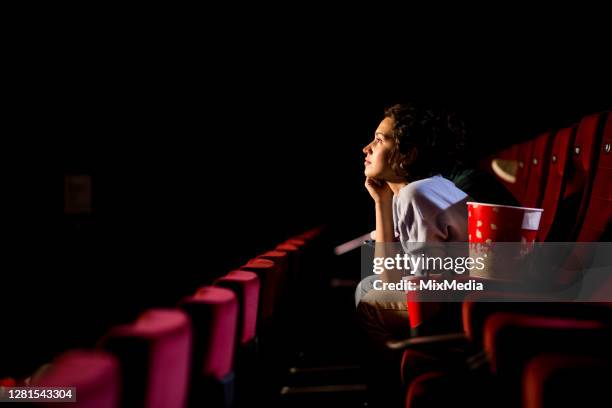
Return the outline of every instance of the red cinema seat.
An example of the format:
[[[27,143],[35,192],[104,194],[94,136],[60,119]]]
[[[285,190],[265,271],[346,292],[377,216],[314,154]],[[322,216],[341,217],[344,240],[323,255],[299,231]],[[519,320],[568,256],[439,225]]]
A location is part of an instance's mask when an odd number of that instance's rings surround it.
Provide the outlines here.
[[[541,203],[543,191],[546,186],[546,178],[548,171],[548,165],[551,154],[552,141],[554,133],[549,131],[542,134],[533,141],[533,149],[531,159],[529,163],[530,169],[528,175],[526,188],[523,199],[522,205],[526,207],[539,207]]]
[[[595,151],[596,140],[595,139],[600,119],[600,114],[592,114],[582,119],[577,129],[575,141],[571,149],[572,172],[571,176],[568,180],[565,192],[565,197],[582,192],[587,182],[586,180],[591,173],[592,163]]]
[[[252,272],[242,271],[231,271],[226,275],[216,280],[213,285],[226,288],[231,290],[236,294],[239,306],[237,339],[239,345],[245,347],[254,342],[256,337],[258,302],[259,304],[260,281],[256,274]]]
[[[288,252],[276,250],[271,250],[259,255],[257,258],[270,260],[273,261],[276,267],[275,276],[273,280],[271,290],[274,297],[273,302],[273,308],[275,311],[283,301],[287,299],[289,288],[288,282],[289,264],[289,256]]]
[[[288,285],[288,289],[291,294],[294,289],[295,283],[296,282],[299,271],[300,262],[302,257],[302,250],[299,246],[292,244],[287,243],[283,243],[278,245],[275,249],[277,251],[281,251],[287,253],[288,257],[288,271],[287,275]]]
[[[545,351],[566,352],[580,352],[586,350],[603,352],[608,349],[612,336],[612,326],[598,320],[570,319],[547,316],[527,315],[501,312],[493,315],[487,320],[484,330],[484,344],[486,364],[477,369],[426,373],[419,376],[411,383],[407,393],[406,406],[412,407],[423,406],[441,406],[452,403],[462,406],[519,406],[521,398],[522,374],[526,365],[532,358]],[[419,404],[423,401],[430,405]]]
[[[543,198],[541,203],[541,207],[544,211],[541,218],[538,234],[538,240],[543,241],[548,240],[549,233],[557,214],[559,203],[562,198],[567,177],[567,172],[571,146],[573,146],[575,135],[575,127],[570,127],[559,130],[554,137],[550,159],[545,165],[548,165],[547,176],[545,182]]]
[[[275,262],[268,259],[262,259],[256,258],[250,260],[240,268],[240,270],[254,272],[259,278],[261,283],[261,287],[259,309],[260,310],[259,314],[260,320],[263,325],[269,324],[273,316],[274,308],[275,293],[274,291],[279,273],[278,267]]]
[[[234,398],[234,379],[233,364],[235,349],[239,305],[236,296],[231,290],[225,288],[212,286],[206,286],[199,289],[194,295],[184,298],[179,305],[191,318],[193,330],[192,368],[190,394],[190,406],[200,406],[227,407],[232,405]]]
[[[120,368],[119,363],[113,355],[102,351],[74,350],[63,353],[51,363],[50,367],[32,381],[31,386],[42,387],[74,387],[76,391],[76,402],[68,402],[64,403],[50,402],[44,406],[55,407],[96,408],[118,408],[120,401]]]
[[[189,320],[185,313],[177,309],[152,309],[145,312],[132,323],[113,327],[100,343],[104,349],[113,353],[120,361],[122,374],[123,406],[155,408],[187,407],[187,403],[192,341],[192,332]]]
[[[612,379],[612,362],[610,356],[560,353],[543,353],[531,359],[525,368],[523,375],[522,396],[524,408],[554,408],[564,406],[612,406],[612,395],[608,389]]]
[[[611,240],[610,232],[612,231],[612,113],[609,112],[604,115],[603,134],[600,142],[597,147],[597,163],[594,173],[594,178],[590,194],[590,199],[586,205],[586,211],[577,241],[584,242],[589,242],[603,240]]]
[[[560,214],[559,216],[573,220],[573,226],[568,241],[573,241],[577,239],[584,220],[590,198],[591,191],[601,139],[602,134],[601,127],[603,117],[602,114],[593,114],[582,119],[578,127],[574,144],[570,156],[570,169],[568,169],[568,178],[563,196],[563,200],[573,204],[572,212],[568,214]]]

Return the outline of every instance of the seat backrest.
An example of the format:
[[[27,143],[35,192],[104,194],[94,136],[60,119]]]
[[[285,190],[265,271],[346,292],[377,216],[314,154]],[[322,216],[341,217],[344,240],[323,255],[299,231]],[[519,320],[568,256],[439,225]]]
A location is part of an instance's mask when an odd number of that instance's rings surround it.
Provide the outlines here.
[[[237,339],[240,345],[245,345],[254,340],[256,336],[258,307],[260,287],[260,281],[255,273],[246,271],[231,271],[226,275],[216,280],[213,285],[226,288],[231,290],[236,294],[239,305]]]
[[[267,322],[271,319],[274,312],[275,294],[276,285],[280,270],[279,271],[280,265],[278,265],[272,260],[260,258],[255,258],[250,260],[244,265],[240,267],[240,270],[248,271],[256,273],[260,280],[261,284],[259,307],[260,312],[259,315],[262,324]]]
[[[155,408],[181,408],[186,406],[190,370],[192,339],[192,333],[189,319],[185,313],[177,309],[149,309],[132,323],[113,327],[101,342],[101,346],[115,355],[121,363],[123,382],[123,406]]]
[[[197,383],[201,378],[212,378],[220,380],[232,372],[235,347],[235,338],[237,329],[238,307],[237,297],[230,289],[212,286],[206,286],[199,289],[194,295],[184,298],[179,305],[191,318],[194,336],[193,351],[193,361],[192,380]]]
[[[572,210],[568,213],[562,215],[566,218],[570,218],[574,220],[573,225],[568,241],[573,241],[577,239],[588,207],[595,170],[596,162],[599,152],[602,134],[602,126],[603,115],[598,113],[587,116],[582,119],[578,127],[573,148],[570,156],[571,160],[567,176],[568,177],[564,191],[563,200]]]
[[[608,112],[603,115],[601,125],[602,131],[602,135],[598,144],[595,155],[596,163],[592,185],[590,191],[590,197],[587,204],[583,222],[579,230],[577,241],[586,242],[604,240],[610,240],[610,234],[612,227],[612,112]]]
[[[548,171],[548,165],[552,147],[554,133],[551,130],[538,136],[533,142],[533,147],[531,159],[528,163],[529,167],[528,175],[525,192],[523,196],[522,205],[526,207],[540,207],[542,200],[542,196],[546,183],[546,179]]]
[[[573,144],[575,133],[575,126],[562,129],[555,134],[552,143],[550,158],[545,165],[548,166],[547,174],[541,206],[544,210],[540,222],[538,237],[539,241],[546,241],[555,220],[559,204],[563,194],[570,152],[570,148]]]
[[[49,406],[57,407],[64,406],[77,406],[83,408],[119,408],[120,394],[120,370],[119,363],[113,355],[102,351],[86,350],[72,350],[62,354],[52,362],[49,368],[32,380],[31,386],[42,387],[74,387],[76,391],[76,397],[77,403],[69,402],[65,404],[49,403]]]
[[[525,198],[526,189],[530,171],[531,169],[531,158],[533,154],[534,141],[528,140],[518,145],[518,167],[515,184],[510,188],[519,202],[523,202]]]

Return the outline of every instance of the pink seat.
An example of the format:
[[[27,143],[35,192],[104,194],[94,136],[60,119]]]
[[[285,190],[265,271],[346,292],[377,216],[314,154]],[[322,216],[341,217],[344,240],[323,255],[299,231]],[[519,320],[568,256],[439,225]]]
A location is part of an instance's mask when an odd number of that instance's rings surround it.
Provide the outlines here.
[[[180,302],[180,306],[191,318],[194,334],[191,390],[190,395],[190,406],[226,406],[231,405],[234,398],[233,392],[234,382],[233,362],[235,350],[238,315],[238,303],[236,295],[230,290],[225,288],[212,286],[201,287],[194,295],[185,298]]]
[[[256,273],[260,280],[261,284],[260,311],[260,316],[262,324],[266,324],[271,319],[274,312],[274,305],[275,295],[274,291],[278,277],[278,268],[274,261],[267,259],[254,258],[250,260],[244,265],[240,267],[240,270],[253,272]]]
[[[77,402],[57,403],[48,403],[49,407],[99,408],[115,408],[119,406],[120,390],[120,375],[119,364],[113,355],[100,351],[73,350],[64,353],[54,360],[49,368],[40,376],[34,379],[31,385],[39,387],[75,387]]]
[[[155,408],[178,408],[186,406],[191,356],[192,333],[188,317],[179,309],[152,309],[147,311],[131,324],[117,326],[111,329],[101,342],[102,347],[116,355],[121,362],[123,379],[123,405],[127,406]]]
[[[216,280],[213,285],[226,288],[231,290],[236,294],[239,305],[239,309],[238,340],[240,345],[246,345],[254,340],[256,336],[258,307],[260,287],[260,281],[256,274],[252,272],[242,271],[231,271],[226,275]]]
[[[283,243],[278,245],[275,249],[277,251],[281,251],[287,253],[288,257],[288,274],[289,290],[291,290],[292,285],[298,275],[299,264],[301,257],[302,249],[296,245],[287,243]]]
[[[273,281],[272,287],[271,289],[274,297],[273,302],[274,304],[273,309],[279,308],[279,302],[284,301],[288,295],[289,287],[289,253],[284,251],[272,250],[259,255],[258,258],[270,260],[274,262],[276,267],[275,275]]]

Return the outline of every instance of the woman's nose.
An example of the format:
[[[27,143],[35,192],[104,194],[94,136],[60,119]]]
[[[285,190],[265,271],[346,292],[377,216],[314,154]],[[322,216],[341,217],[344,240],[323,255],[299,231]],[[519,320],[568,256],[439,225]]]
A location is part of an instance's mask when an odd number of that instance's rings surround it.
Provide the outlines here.
[[[362,150],[364,154],[369,154],[367,153],[371,151],[370,147],[371,149],[371,143],[370,143],[364,147],[363,150]]]

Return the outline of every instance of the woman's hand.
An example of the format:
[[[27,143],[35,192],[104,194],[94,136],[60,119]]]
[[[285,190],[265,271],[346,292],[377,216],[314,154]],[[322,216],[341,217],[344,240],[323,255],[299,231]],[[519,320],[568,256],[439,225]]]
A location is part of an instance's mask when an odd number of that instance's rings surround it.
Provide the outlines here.
[[[391,203],[393,198],[393,192],[387,183],[373,178],[367,177],[365,182],[365,186],[369,193],[376,203]]]

